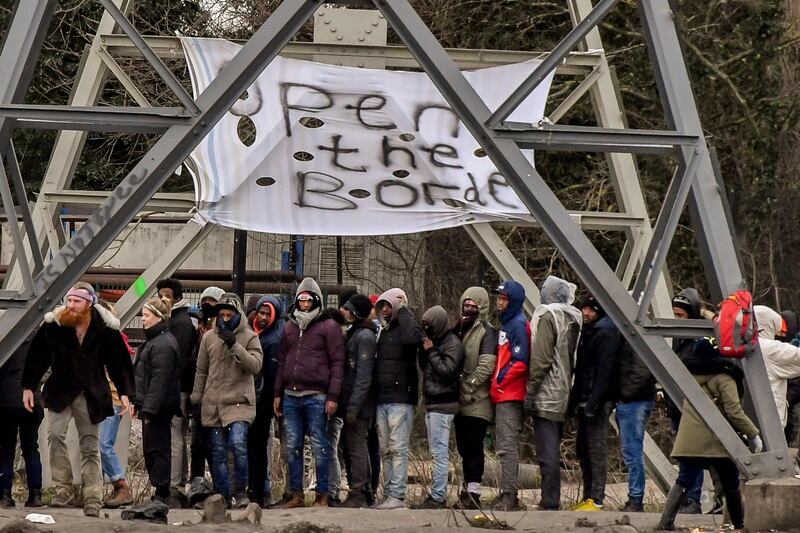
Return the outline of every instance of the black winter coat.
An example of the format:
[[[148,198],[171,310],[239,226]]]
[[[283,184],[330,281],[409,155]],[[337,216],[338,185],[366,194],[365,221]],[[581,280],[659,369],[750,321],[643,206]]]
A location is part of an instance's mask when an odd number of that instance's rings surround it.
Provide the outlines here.
[[[456,414],[459,407],[460,375],[463,368],[465,355],[462,343],[458,336],[452,331],[448,331],[442,336],[434,340],[434,346],[428,350],[419,349],[419,365],[423,372],[423,392],[428,411]]]
[[[192,393],[197,362],[196,359],[196,348],[198,337],[197,330],[189,314],[189,306],[185,307],[173,308],[171,315],[167,323],[169,330],[172,334],[177,342],[179,353],[180,391],[187,394]]]
[[[135,366],[135,374],[137,395],[134,402],[137,411],[146,416],[153,416],[160,415],[165,416],[176,415],[180,413],[180,384],[179,347],[174,335],[170,332],[167,324],[162,322],[149,328],[145,329],[146,341],[138,348]]]
[[[343,417],[348,413],[354,413],[362,419],[370,420],[374,418],[376,406],[375,399],[372,389],[373,374],[377,349],[377,328],[371,320],[363,320],[355,323],[346,331],[346,355],[342,391],[337,411],[338,416]]]
[[[419,344],[425,335],[411,311],[404,306],[396,310],[392,319],[380,332],[374,374],[374,389],[376,393],[376,400],[378,404],[398,403],[416,405],[418,398],[418,377],[416,360]]]
[[[0,368],[0,408],[24,408],[22,401],[22,377],[30,342],[25,341],[17,350]],[[35,400],[35,405],[41,408],[41,396],[40,389],[38,386],[33,389]]]
[[[600,409],[604,403],[615,399],[615,382],[619,367],[619,358],[622,346],[621,335],[609,317],[604,317],[582,328],[577,354],[573,388],[570,395],[570,412],[576,415],[580,405],[585,404],[583,412],[590,416],[600,414]]]
[[[619,376],[618,399],[623,402],[644,401],[654,400],[656,391],[656,381],[652,374],[644,362],[632,348],[628,343],[623,340],[619,361]]]
[[[54,312],[45,314],[45,321],[32,340],[25,364],[22,382],[24,388],[35,390],[49,368],[53,371],[43,387],[42,396],[44,407],[62,413],[82,392],[85,396],[91,423],[98,424],[114,413],[110,389],[105,373],[106,369],[120,396],[126,395],[132,399],[135,395],[134,377],[130,354],[119,331],[119,321],[110,312],[99,306],[93,306],[90,325],[80,345],[74,328],[61,326],[58,320],[64,308],[59,306]]]

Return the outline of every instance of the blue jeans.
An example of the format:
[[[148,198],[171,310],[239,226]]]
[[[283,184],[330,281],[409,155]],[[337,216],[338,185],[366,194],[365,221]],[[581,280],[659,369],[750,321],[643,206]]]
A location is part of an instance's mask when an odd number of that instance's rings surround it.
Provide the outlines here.
[[[376,418],[383,467],[384,485],[384,495],[404,500],[406,491],[409,453],[409,444],[413,420],[413,405],[393,403],[377,405]]]
[[[122,407],[114,405],[114,415],[108,417],[100,424],[100,440],[99,444],[103,474],[107,476],[112,483],[121,480],[125,479],[125,471],[115,451],[115,444],[120,424],[122,418],[119,413],[122,411]]]
[[[428,412],[425,419],[430,453],[431,453],[433,466],[432,470],[431,497],[438,502],[446,501],[446,496],[448,476],[450,432],[455,415],[432,412]]]
[[[308,432],[313,452],[317,480],[316,489],[317,494],[328,494],[329,486],[329,469],[332,455],[327,432],[328,419],[325,412],[326,394],[317,394],[306,396],[293,396],[284,394],[283,401],[283,420],[286,442],[289,477],[289,490],[293,492],[303,492],[303,477],[304,463],[303,459],[304,437]]]
[[[646,426],[654,405],[653,399],[644,401],[618,402],[616,408],[616,417],[620,435],[620,442],[623,458],[629,473],[629,492],[628,497],[630,501],[642,502],[645,488],[645,473],[643,443]]]
[[[249,422],[237,421],[226,427],[214,427],[209,429],[212,453],[212,462],[214,487],[216,492],[225,496],[231,496],[231,490],[228,469],[228,455],[229,451],[233,453],[234,463],[233,477],[235,491],[243,491],[247,488],[248,480],[248,464],[247,441]]]

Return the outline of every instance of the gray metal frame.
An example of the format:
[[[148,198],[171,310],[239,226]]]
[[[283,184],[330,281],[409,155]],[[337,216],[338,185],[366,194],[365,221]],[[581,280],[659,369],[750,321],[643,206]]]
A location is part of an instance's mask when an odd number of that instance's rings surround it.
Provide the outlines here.
[[[671,350],[663,335],[707,331],[708,323],[647,318],[649,303],[653,297],[678,215],[687,199],[715,300],[744,283],[728,218],[699,119],[668,0],[641,0],[637,1],[671,132],[645,132],[503,123],[517,101],[536,85],[537,72],[512,95],[499,113],[492,113],[406,0],[372,0],[515,191],[588,290],[592,292],[678,405],[686,399],[698,412],[748,478],[791,476],[791,462],[760,352],[745,360],[747,380],[767,451],[753,456]],[[322,1],[284,2],[209,87],[185,111],[167,110],[134,111],[84,110],[82,117],[68,109],[33,110],[19,106],[52,9],[53,0],[26,0],[19,3],[0,60],[14,75],[0,81],[0,153],[6,153],[11,126],[41,126],[49,119],[74,128],[149,127],[167,130],[158,142],[63,248],[33,278],[33,297],[0,298],[7,310],[0,320],[0,363],[5,361],[38,324],[45,310],[54,304],[106,248],[123,227],[143,208],[159,187],[310,16]],[[520,150],[529,146],[631,153],[676,151],[680,165],[669,191],[676,201],[663,207],[636,286],[641,292],[635,301]],[[559,63],[572,46],[590,37],[598,21],[616,2],[602,0],[565,40],[550,63]],[[142,38],[133,41],[150,61],[157,55]],[[135,32],[111,6],[111,15],[131,37]],[[25,254],[21,242],[14,245],[23,264]],[[579,7],[592,6],[585,0],[569,0]],[[125,117],[126,124],[112,124],[114,116]]]

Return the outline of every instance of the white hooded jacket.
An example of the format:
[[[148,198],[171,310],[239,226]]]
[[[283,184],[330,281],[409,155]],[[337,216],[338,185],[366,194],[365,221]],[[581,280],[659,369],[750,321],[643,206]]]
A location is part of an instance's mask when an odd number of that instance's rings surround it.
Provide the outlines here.
[[[776,340],[775,337],[781,328],[782,320],[780,315],[771,308],[761,305],[755,305],[754,312],[759,330],[759,341],[770,384],[782,426],[785,427],[787,420],[787,380],[793,378],[800,377],[800,348],[796,347],[789,343]]]

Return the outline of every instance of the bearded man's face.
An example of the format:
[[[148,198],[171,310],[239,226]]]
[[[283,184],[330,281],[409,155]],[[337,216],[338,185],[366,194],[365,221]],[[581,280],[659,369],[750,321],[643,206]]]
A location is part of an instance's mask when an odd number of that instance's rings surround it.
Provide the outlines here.
[[[88,324],[91,311],[91,304],[87,300],[73,296],[67,296],[66,307],[59,320],[62,326],[71,327],[76,327],[84,324]]]

